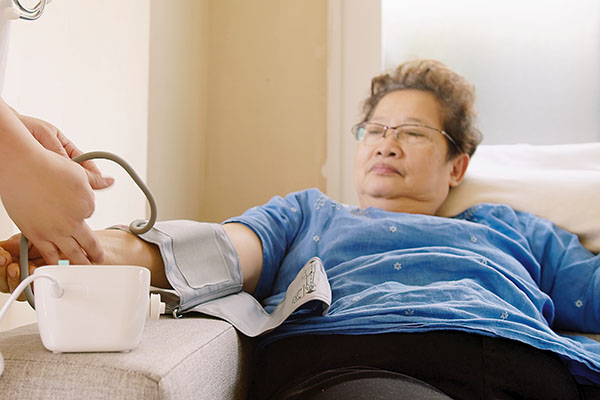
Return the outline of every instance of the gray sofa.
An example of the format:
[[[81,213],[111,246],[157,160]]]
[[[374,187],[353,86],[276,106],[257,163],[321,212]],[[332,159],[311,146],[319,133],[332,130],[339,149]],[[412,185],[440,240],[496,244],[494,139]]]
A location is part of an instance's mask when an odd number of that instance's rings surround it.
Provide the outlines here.
[[[0,379],[0,399],[59,399],[63,400],[78,399],[94,400],[169,399],[245,399],[252,368],[253,340],[238,333],[228,322],[200,316],[177,319],[164,316],[159,320],[147,320],[140,346],[127,353],[76,353],[54,354],[43,347],[36,324],[29,325],[6,332],[0,333],[0,349],[5,359],[5,370]],[[589,334],[585,335],[599,341],[600,334]]]
[[[0,334],[0,349],[5,359],[5,370],[0,379],[0,399],[103,399],[150,399],[244,399],[246,395],[249,378],[251,353],[253,349],[252,340],[240,334],[227,322],[198,316],[179,319],[168,317],[147,321],[140,345],[129,353],[73,353],[55,354],[43,348],[36,323]]]

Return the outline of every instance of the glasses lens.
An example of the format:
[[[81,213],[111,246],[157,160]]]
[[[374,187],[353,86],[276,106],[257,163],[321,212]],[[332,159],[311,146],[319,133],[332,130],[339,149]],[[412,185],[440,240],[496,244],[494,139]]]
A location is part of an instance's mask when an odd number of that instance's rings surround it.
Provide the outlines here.
[[[423,126],[415,125],[405,125],[398,128],[398,136],[400,140],[406,143],[415,145],[427,143],[432,141],[434,135],[438,132],[431,128]]]
[[[422,125],[414,124],[406,124],[394,128],[390,128],[378,123],[364,122],[353,127],[352,131],[357,141],[362,141],[367,144],[374,144],[378,142],[384,137],[386,130],[390,130],[389,134],[395,133],[394,137],[401,143],[409,145],[421,145],[434,141],[434,136],[441,133],[437,129]]]
[[[365,130],[364,123],[359,124],[354,126],[353,125],[352,132],[355,137],[357,141],[361,141],[364,137],[365,133]]]
[[[378,124],[370,123],[363,123],[362,126],[362,140],[368,144],[375,143],[381,139],[385,133],[386,127]]]

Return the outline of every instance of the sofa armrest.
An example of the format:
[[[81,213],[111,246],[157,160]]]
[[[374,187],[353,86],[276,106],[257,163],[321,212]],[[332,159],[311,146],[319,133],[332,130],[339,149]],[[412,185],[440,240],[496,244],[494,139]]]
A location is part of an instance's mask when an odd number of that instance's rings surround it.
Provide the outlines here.
[[[129,353],[71,353],[55,354],[46,350],[41,343],[37,325],[29,325],[0,334],[0,349],[5,359],[5,370],[0,379],[0,392],[3,398],[36,399],[134,399],[243,399],[246,395],[253,343],[250,339],[238,333],[228,322],[199,316],[180,319],[165,317],[157,321],[147,320],[140,345]]]

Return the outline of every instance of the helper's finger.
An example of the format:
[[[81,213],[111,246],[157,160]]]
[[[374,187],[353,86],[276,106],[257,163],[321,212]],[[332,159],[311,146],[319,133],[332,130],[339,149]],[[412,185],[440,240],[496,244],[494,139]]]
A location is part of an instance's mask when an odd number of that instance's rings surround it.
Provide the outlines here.
[[[41,242],[34,244],[40,254],[48,265],[54,265],[58,264],[59,256],[58,250],[54,244],[50,242]]]
[[[21,121],[41,145],[48,150],[56,153],[64,157],[68,157],[67,153],[57,135],[58,129],[51,124],[33,117],[20,115],[19,118]]]
[[[34,134],[39,142],[48,150],[56,153],[67,158],[68,158],[68,154],[56,136],[52,135],[46,135],[42,138],[38,137]]]
[[[87,255],[76,240],[72,237],[65,237],[55,242],[56,246],[60,249],[60,251],[63,255],[63,259],[65,258],[69,260],[71,264],[82,265],[87,265],[91,264],[90,260],[88,259]],[[57,264],[58,260],[57,261],[55,264]]]
[[[107,188],[114,183],[114,178],[108,177],[104,177],[102,173],[94,161],[88,160],[81,163],[81,165],[85,170],[88,176],[88,180],[92,188],[96,190]],[[69,158],[73,158],[82,154],[82,151],[76,147],[74,143],[59,130],[57,133],[57,138],[68,155]]]
[[[87,165],[88,161],[81,164],[84,168],[88,178],[88,181],[93,190],[97,190],[104,189],[110,187],[114,182],[114,178],[110,177],[103,177],[99,170],[95,171],[90,170]]]
[[[94,233],[85,222],[78,231],[73,236],[80,248],[84,250],[87,255],[87,259],[93,263],[98,264],[104,262],[104,250]],[[72,258],[71,261],[76,262]]]

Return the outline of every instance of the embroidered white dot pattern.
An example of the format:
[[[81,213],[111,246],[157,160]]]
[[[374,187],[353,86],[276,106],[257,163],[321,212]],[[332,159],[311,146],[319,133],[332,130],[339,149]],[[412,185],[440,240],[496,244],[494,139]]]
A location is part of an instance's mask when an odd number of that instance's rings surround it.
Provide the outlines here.
[[[315,209],[320,210],[325,204],[326,203],[326,199],[322,197],[318,199],[317,200],[315,204]]]
[[[290,210],[294,213],[296,213],[297,212],[297,208],[293,207],[291,207]]]
[[[352,301],[355,302],[359,301],[361,299],[360,296],[356,296],[352,298]]]
[[[473,243],[477,243],[478,241],[478,239],[474,236],[473,235],[470,237],[470,241]]]
[[[405,315],[409,316],[413,316],[414,314],[414,310],[412,309],[408,309],[410,310],[405,310]]]
[[[389,231],[393,233],[397,232],[397,230],[396,226],[390,226],[389,229]]]
[[[581,308],[583,305],[583,301],[579,299],[575,302],[575,306],[579,308]]]
[[[504,320],[506,320],[508,318],[509,314],[507,311],[505,311],[501,314],[500,318]]]
[[[402,264],[400,262],[396,262],[395,264],[394,262],[394,268],[397,272],[398,271],[402,269]]]
[[[320,239],[321,238],[317,235],[316,234],[313,238],[314,243],[315,242],[318,242]]]

